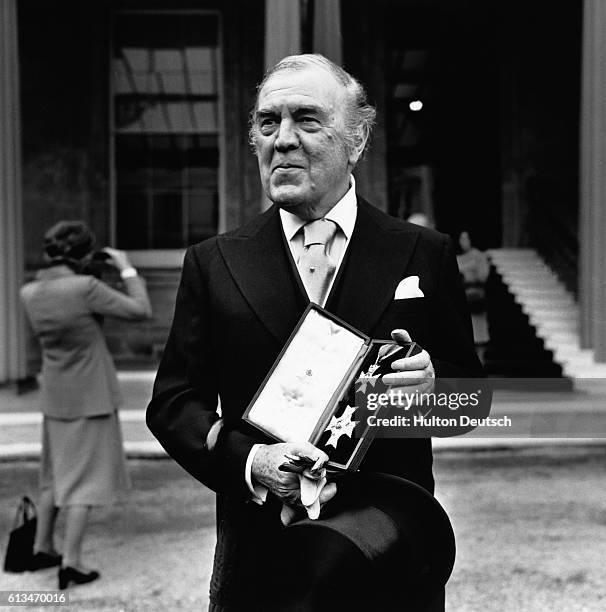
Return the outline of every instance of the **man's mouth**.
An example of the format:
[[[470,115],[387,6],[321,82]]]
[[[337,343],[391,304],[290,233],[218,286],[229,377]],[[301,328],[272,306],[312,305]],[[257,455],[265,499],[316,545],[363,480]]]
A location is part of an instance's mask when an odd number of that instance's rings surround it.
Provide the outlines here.
[[[302,169],[302,166],[296,164],[286,163],[282,163],[284,164],[279,164],[274,167],[272,171],[282,170]]]

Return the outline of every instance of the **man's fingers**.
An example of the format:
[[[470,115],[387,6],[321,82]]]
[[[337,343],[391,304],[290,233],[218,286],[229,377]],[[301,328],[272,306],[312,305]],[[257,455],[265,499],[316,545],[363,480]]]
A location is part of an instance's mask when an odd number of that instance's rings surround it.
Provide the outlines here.
[[[300,506],[301,504],[300,492],[299,483],[296,483],[296,488],[290,489],[283,488],[279,490],[274,492],[279,499],[284,503],[293,506]]]
[[[391,387],[396,386],[409,387],[421,385],[431,380],[431,376],[424,370],[422,371],[417,370],[412,372],[398,372],[384,375],[381,379],[381,382],[387,386]]]
[[[321,505],[331,500],[335,496],[337,491],[337,487],[336,483],[332,482],[326,485],[323,489],[321,493],[319,499]]]
[[[252,477],[258,482],[268,488],[270,492],[283,502],[292,505],[300,505],[300,491],[299,474],[305,471],[309,474],[311,485],[315,480],[323,478],[325,474],[323,466],[328,460],[328,455],[308,442],[299,443],[280,443],[265,445],[261,445],[254,456],[251,468]],[[307,457],[315,463],[307,465],[305,461],[300,467],[296,462],[292,467],[289,462],[297,457]],[[279,469],[284,465],[288,469]]]
[[[404,407],[408,406],[410,402],[414,402],[415,397],[417,393],[419,394],[431,392],[434,390],[434,381],[427,378],[424,382],[412,385],[396,385],[390,386],[387,392],[389,395],[389,406],[395,406]]]
[[[424,348],[420,353],[394,361],[391,366],[392,370],[399,371],[404,371],[423,370],[429,366],[431,362],[430,356]]]
[[[283,504],[280,517],[281,521],[284,526],[288,526],[292,522],[293,522],[296,517],[298,513],[295,508],[286,504]]]
[[[311,469],[307,468],[301,472],[308,478],[314,480],[320,480],[326,476],[326,468]]]
[[[427,366],[426,368],[407,371],[397,371],[386,374],[381,377],[381,382],[388,385],[397,384],[398,381],[402,381],[402,384],[407,385],[414,384],[414,381],[422,381],[433,378],[433,369]]]
[[[328,455],[310,443],[304,442],[302,443],[291,443],[287,452],[290,454],[309,457],[315,461],[314,469],[318,468],[328,461]]]
[[[391,336],[394,341],[400,344],[408,343],[412,341],[410,334],[406,330],[402,329],[396,329],[391,332]]]

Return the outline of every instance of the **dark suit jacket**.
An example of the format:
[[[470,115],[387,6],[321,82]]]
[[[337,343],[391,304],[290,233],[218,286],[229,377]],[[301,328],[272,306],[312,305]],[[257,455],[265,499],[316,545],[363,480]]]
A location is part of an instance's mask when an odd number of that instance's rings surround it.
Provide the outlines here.
[[[309,302],[293,266],[281,226],[277,206],[272,208],[240,229],[221,235],[187,249],[173,324],[158,373],[147,415],[148,426],[173,458],[197,479],[217,492],[217,520],[218,538],[210,598],[219,603],[249,599],[251,589],[258,594],[264,577],[255,573],[263,566],[262,552],[280,527],[278,504],[267,503],[263,508],[251,503],[244,477],[246,459],[253,444],[263,440],[243,426],[241,416]],[[325,308],[373,338],[389,338],[393,328],[405,328],[429,353],[438,376],[478,375],[481,369],[473,348],[470,322],[455,260],[447,236],[390,217],[358,198],[358,215],[351,241]],[[393,473],[416,482],[433,492],[431,443],[429,439],[374,440],[362,468]],[[397,284],[409,275],[418,275],[425,297],[393,301]],[[205,447],[206,434],[215,421],[218,395],[225,424],[212,456]]]

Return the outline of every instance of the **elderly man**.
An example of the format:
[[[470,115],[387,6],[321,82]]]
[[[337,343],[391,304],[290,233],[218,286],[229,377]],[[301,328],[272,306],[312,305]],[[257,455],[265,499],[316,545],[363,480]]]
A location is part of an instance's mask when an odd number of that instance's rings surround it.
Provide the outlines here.
[[[282,528],[281,508],[300,508],[299,476],[278,469],[287,454],[303,454],[324,460],[321,451],[309,444],[267,444],[244,427],[241,417],[310,300],[317,303],[371,337],[418,341],[426,350],[418,355],[394,362],[390,383],[430,391],[435,376],[474,375],[480,370],[471,339],[469,319],[455,261],[448,239],[439,233],[391,218],[358,197],[352,172],[366,148],[375,114],[359,81],[319,54],[286,57],[268,72],[260,86],[251,122],[251,141],[256,152],[263,188],[274,206],[243,227],[187,249],[173,324],[156,380],[153,398],[148,409],[148,425],[170,455],[198,480],[217,492],[217,546],[210,590],[211,610],[251,610],[271,598],[271,576],[266,576],[264,555]],[[427,439],[385,440],[374,441],[361,468],[395,474],[433,491],[431,440]],[[406,277],[418,277],[411,299],[397,299],[396,289]],[[332,482],[322,490],[321,505],[340,495],[337,485]],[[217,397],[221,397],[221,422],[217,413]]]

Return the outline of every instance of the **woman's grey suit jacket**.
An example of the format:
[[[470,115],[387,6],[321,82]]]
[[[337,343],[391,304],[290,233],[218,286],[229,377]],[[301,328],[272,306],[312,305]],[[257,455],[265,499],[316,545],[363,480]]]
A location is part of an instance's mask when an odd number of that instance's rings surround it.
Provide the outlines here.
[[[113,413],[122,400],[114,365],[106,345],[101,328],[94,315],[105,315],[131,320],[145,319],[152,315],[144,280],[137,276],[123,280],[128,295],[115,290],[93,276],[77,274],[65,265],[57,265],[38,271],[35,280],[21,287],[21,297],[33,330],[41,344],[43,354],[41,407],[44,414],[55,418],[70,419]]]

